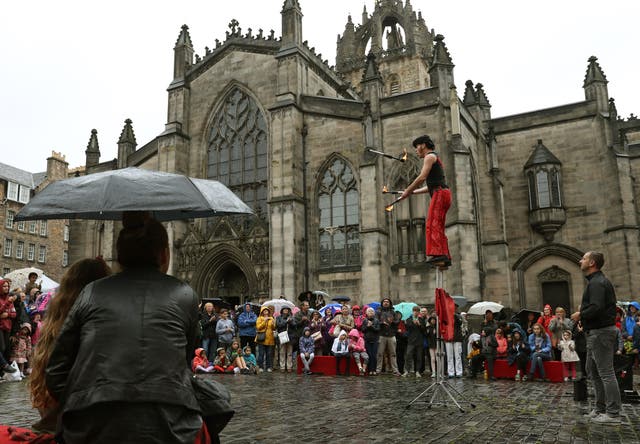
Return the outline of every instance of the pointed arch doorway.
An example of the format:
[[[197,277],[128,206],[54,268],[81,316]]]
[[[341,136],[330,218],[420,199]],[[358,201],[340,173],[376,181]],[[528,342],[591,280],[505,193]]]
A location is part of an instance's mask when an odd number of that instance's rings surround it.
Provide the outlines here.
[[[248,281],[242,270],[232,263],[224,266],[213,280],[215,296],[222,299],[226,302],[230,303],[234,305],[239,305],[250,298]]]
[[[252,299],[257,294],[258,282],[254,266],[251,261],[243,251],[230,244],[219,244],[207,253],[197,265],[192,282],[192,286],[198,293],[201,298],[220,298],[229,303],[236,305]]]

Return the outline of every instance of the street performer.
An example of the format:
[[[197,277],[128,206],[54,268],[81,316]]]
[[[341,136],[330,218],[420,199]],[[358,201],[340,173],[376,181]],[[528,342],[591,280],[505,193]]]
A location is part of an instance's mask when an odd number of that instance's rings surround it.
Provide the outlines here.
[[[431,198],[426,221],[426,248],[427,262],[434,265],[451,266],[451,258],[448,247],[448,242],[445,232],[445,226],[446,214],[451,205],[451,192],[445,181],[444,167],[435,150],[435,144],[427,134],[414,139],[413,143],[417,156],[423,159],[423,165],[420,174],[402,193],[400,200],[404,199],[414,194],[423,194],[428,192]],[[417,188],[426,181],[426,186]]]

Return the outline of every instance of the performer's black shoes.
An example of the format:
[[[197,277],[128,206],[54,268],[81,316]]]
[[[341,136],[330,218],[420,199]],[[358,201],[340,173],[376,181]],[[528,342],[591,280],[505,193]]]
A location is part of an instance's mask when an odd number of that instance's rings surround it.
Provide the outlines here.
[[[430,265],[436,267],[447,267],[451,266],[451,260],[448,256],[444,255],[441,255],[437,256],[433,256],[429,258],[428,258],[426,262]]]

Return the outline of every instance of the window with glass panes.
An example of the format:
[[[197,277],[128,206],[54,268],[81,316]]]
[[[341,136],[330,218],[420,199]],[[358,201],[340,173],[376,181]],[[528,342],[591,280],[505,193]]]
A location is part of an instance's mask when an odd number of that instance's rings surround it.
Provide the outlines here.
[[[46,261],[46,246],[41,246],[39,247],[38,262],[43,263]]]
[[[67,250],[63,250],[62,266],[64,267],[68,266],[68,252]]]
[[[34,261],[35,257],[35,244],[30,243],[28,246],[27,255],[27,260],[32,261]]]
[[[8,200],[17,201],[18,199],[18,195],[19,185],[16,183],[8,181],[7,184],[7,198]]]
[[[12,254],[12,239],[5,238],[4,244],[3,255],[6,257],[10,257]]]
[[[320,219],[319,230],[319,240],[320,268],[336,268],[360,265],[359,224],[359,197],[356,180],[352,170],[345,160],[337,158],[332,161],[321,175],[322,177],[318,194],[318,207]]]
[[[15,255],[17,259],[23,259],[24,253],[24,242],[22,241],[18,241],[16,245],[16,251]]]
[[[42,220],[44,221],[40,221],[40,236],[47,236],[47,228],[48,224],[46,220]]]
[[[209,145],[208,168],[207,177],[221,182],[226,185],[237,195],[254,210],[257,216],[268,222],[267,211],[267,181],[268,177],[267,160],[268,141],[266,120],[256,102],[249,96],[236,87],[226,97],[221,107],[214,116],[208,141]]]
[[[14,224],[15,211],[7,210],[7,212],[5,224],[6,228],[12,229]]]
[[[65,225],[63,229],[63,241],[68,242],[69,240],[69,226],[67,225]]]
[[[29,233],[34,234],[37,232],[37,221],[29,221]]]
[[[17,222],[17,229],[20,231],[25,231],[25,221],[21,221]]]

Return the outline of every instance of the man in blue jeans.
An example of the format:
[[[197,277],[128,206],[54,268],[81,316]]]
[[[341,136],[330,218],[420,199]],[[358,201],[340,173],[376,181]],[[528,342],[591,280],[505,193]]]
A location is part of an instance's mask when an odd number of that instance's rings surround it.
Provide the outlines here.
[[[583,294],[580,310],[572,315],[574,323],[581,319],[587,339],[587,354],[586,369],[594,385],[595,390],[596,404],[594,410],[587,415],[593,422],[604,424],[620,424],[621,397],[613,366],[613,360],[616,343],[617,329],[615,325],[616,313],[616,298],[614,289],[611,283],[600,270],[604,264],[604,257],[602,253],[592,251],[585,253],[579,262],[582,271],[587,278],[588,282]]]

